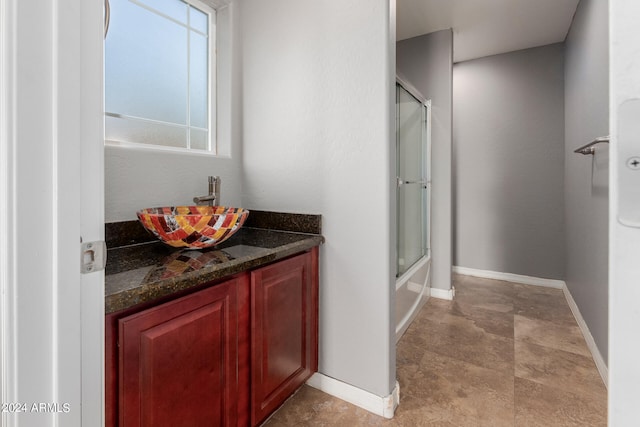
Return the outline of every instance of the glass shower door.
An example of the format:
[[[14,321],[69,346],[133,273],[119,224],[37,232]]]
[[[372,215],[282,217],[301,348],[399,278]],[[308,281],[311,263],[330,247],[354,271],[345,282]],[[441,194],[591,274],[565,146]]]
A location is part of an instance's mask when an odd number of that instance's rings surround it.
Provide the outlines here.
[[[397,84],[397,132],[396,137],[398,190],[397,195],[397,277],[401,276],[423,257],[429,254],[429,183],[429,174],[428,167],[429,163],[428,112],[428,102],[423,102],[411,94],[403,86]]]

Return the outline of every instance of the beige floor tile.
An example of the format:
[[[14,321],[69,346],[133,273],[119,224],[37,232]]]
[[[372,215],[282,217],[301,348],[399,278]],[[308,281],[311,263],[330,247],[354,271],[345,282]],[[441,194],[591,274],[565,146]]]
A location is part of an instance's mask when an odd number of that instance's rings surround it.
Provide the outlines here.
[[[515,341],[515,377],[526,379],[540,384],[578,394],[591,396],[595,398],[606,398],[606,390],[596,368],[592,358],[573,353],[518,341]]]
[[[513,302],[514,289],[510,283],[506,282],[488,279],[474,278],[467,276],[457,276],[454,279],[454,286],[456,291],[455,300],[460,303],[471,305],[475,307],[498,312],[508,313],[512,313],[514,309]]]
[[[593,398],[589,396],[579,395],[546,386],[520,378],[515,378],[515,400],[516,404],[515,419],[515,426],[532,427],[567,427],[571,426],[580,427],[598,427],[607,425],[607,413],[606,398]]]
[[[422,329],[423,327],[414,321],[407,331],[402,337],[398,343],[396,349],[396,364],[399,366],[403,364],[418,363],[422,360],[422,355],[427,347],[427,336],[424,334],[416,333],[416,329]]]
[[[292,426],[343,427],[387,425],[386,420],[354,405],[305,385],[262,425],[266,427]]]
[[[401,365],[397,370],[401,393],[401,404],[403,411],[407,406],[402,403],[406,398],[412,404],[420,403],[420,406],[412,411],[419,418],[430,422],[447,423],[454,425],[511,426],[513,422],[514,411],[513,404],[513,372],[502,373],[427,351],[423,353],[423,357],[419,364]],[[399,407],[398,415],[402,414]]]
[[[508,338],[513,338],[514,332],[513,315],[511,314],[477,307],[471,304],[463,303],[456,300],[452,301],[442,300],[432,298],[427,301],[428,309],[422,310],[420,314],[420,318],[442,323],[446,321],[443,315],[448,314],[465,318],[473,322],[479,328],[488,333]]]
[[[514,321],[514,328],[515,340],[527,343],[534,344],[578,354],[591,358],[591,354],[587,346],[580,329],[577,325],[559,325],[553,322],[528,318],[520,315],[516,315]]]
[[[453,416],[447,416],[448,419],[444,419],[437,411],[430,411],[423,400],[409,396],[401,398],[401,402],[397,409],[394,417],[391,423],[383,425],[410,427],[457,427],[461,424],[452,421]]]
[[[576,321],[571,311],[561,290],[536,286],[514,284],[515,294],[513,298],[514,306],[514,314],[534,319],[543,320],[553,322],[559,325],[575,325]]]
[[[453,301],[430,299],[398,343],[396,355],[398,380],[400,384],[401,401],[392,421],[373,415],[362,409],[306,386],[279,409],[265,426],[338,426],[353,427],[366,426],[437,427],[498,426],[575,426],[594,427],[606,425],[606,390],[561,290],[455,275],[456,296]]]
[[[423,348],[437,354],[491,369],[510,372],[513,368],[514,352],[513,339],[493,334],[487,331],[480,322],[477,323],[472,319],[445,312],[441,314],[439,321],[430,320],[428,317],[420,315],[416,320],[415,325],[416,329],[420,329],[420,337],[417,342],[423,343]]]

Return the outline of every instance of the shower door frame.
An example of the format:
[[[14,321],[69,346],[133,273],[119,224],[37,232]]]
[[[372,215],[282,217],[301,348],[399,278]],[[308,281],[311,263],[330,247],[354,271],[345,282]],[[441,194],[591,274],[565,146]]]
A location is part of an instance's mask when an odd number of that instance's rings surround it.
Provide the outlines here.
[[[426,192],[427,190],[426,205],[427,219],[425,232],[427,236],[425,244],[426,253],[416,260],[405,272],[400,275],[397,274],[397,259],[396,262],[396,282],[398,282],[409,273],[413,271],[417,264],[423,262],[425,258],[431,259],[431,208],[432,190],[431,171],[432,167],[431,162],[432,141],[431,134],[431,100],[426,99],[422,94],[409,83],[404,80],[400,77],[396,75],[396,83],[399,85],[418,101],[426,111],[426,116],[423,125],[423,132],[426,128],[426,144],[424,154],[426,158],[426,176],[422,177],[426,180]],[[396,136],[396,158],[399,158],[399,144]],[[396,164],[396,176],[399,181],[399,171]],[[399,241],[399,236],[396,236],[396,247],[398,247]],[[398,196],[396,191],[396,208],[398,204],[397,199]],[[396,122],[398,121],[398,114],[396,111]],[[397,190],[401,185],[397,185]],[[398,124],[396,123],[397,130]]]
[[[424,243],[426,252],[419,258],[403,273],[398,276],[399,232],[396,238],[397,253],[396,258],[396,293],[405,283],[408,290],[412,290],[418,294],[411,307],[396,325],[396,342],[401,336],[416,316],[429,295],[431,262],[432,258],[431,252],[432,190],[431,174],[432,166],[432,142],[431,101],[424,98],[411,84],[396,75],[396,83],[419,102],[424,112],[423,123],[423,135],[427,134],[423,154],[423,175],[422,179],[426,181],[425,185],[426,195],[423,204],[427,217],[424,225],[426,236]],[[424,280],[421,286],[416,286],[415,282],[409,281],[419,273],[421,269],[426,269]],[[400,143],[396,135],[396,153],[399,160]],[[400,188],[399,168],[396,163],[396,175],[398,182],[397,190]],[[396,109],[396,129],[398,129],[399,114]],[[396,207],[398,208],[398,191],[396,197]]]

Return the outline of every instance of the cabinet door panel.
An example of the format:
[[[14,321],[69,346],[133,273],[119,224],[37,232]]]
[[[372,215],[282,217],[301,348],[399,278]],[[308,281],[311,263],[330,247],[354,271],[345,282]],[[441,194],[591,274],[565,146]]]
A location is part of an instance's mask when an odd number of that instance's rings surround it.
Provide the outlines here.
[[[304,254],[252,272],[251,290],[252,312],[251,327],[252,357],[252,425],[257,425],[276,408],[312,374],[313,370],[312,342],[313,310],[311,282],[311,255]]]
[[[266,281],[263,286],[262,318],[263,324],[262,346],[263,358],[262,362],[263,378],[263,392],[267,400],[286,381],[297,374],[306,367],[306,325],[305,306],[304,302],[306,290],[299,279],[304,274],[303,267],[299,267],[274,281]]]
[[[237,373],[237,280],[232,280],[146,311],[119,320],[120,338],[120,423],[121,427],[136,426],[169,426],[234,425],[236,420]]]
[[[224,412],[224,356],[223,351],[225,347],[223,327],[210,327],[224,325],[224,305],[218,302],[166,322],[142,332],[140,336],[140,369],[141,425],[155,426],[170,422],[174,426],[181,420],[185,425],[221,425]],[[191,413],[182,413],[185,408],[199,408]]]

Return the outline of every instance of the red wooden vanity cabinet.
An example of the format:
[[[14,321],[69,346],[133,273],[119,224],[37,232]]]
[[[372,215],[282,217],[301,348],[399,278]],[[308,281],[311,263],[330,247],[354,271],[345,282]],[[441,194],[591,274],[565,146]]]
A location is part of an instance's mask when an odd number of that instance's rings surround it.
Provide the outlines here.
[[[238,382],[237,376],[238,304],[238,288],[246,285],[246,276],[242,276],[178,299],[124,318],[119,321],[119,420],[121,426],[167,426],[236,425]]]
[[[265,419],[317,370],[318,286],[318,247],[310,251],[231,278],[177,299],[136,312],[129,310],[108,315],[106,321],[106,425],[123,427],[138,426],[256,426]]]
[[[309,254],[304,254],[251,272],[251,425],[256,426],[265,419],[274,411],[317,370],[317,309],[317,280],[313,280],[314,258]]]

